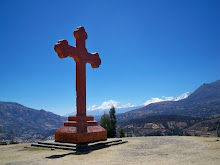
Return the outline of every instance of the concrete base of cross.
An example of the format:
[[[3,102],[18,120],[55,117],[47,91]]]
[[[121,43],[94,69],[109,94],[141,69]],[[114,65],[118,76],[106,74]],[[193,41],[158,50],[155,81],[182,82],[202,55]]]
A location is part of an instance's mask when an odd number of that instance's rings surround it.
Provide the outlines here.
[[[94,142],[107,140],[107,132],[104,128],[99,125],[98,125],[97,121],[95,121],[93,116],[69,116],[68,119],[68,121],[64,122],[64,125],[59,128],[55,133],[55,142],[70,143],[77,143],[75,144],[84,143],[89,143]]]

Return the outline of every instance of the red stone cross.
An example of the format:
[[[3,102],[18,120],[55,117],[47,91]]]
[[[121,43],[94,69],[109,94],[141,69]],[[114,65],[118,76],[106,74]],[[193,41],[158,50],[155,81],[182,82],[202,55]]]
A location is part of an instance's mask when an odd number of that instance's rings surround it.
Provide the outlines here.
[[[93,68],[98,68],[101,63],[98,53],[89,54],[85,46],[85,41],[87,38],[87,34],[83,27],[78,27],[74,32],[74,36],[76,39],[76,47],[70,46],[66,40],[62,40],[57,43],[54,48],[60,58],[72,57],[76,63],[76,100],[77,112],[76,116],[69,116],[67,121],[64,122],[64,125],[59,128],[55,133],[55,142],[77,143],[75,144],[81,143],[85,143],[98,141],[107,139],[107,131],[102,127],[95,121],[93,116],[86,116],[86,63],[90,63]]]
[[[93,69],[94,68],[98,68],[101,63],[101,60],[98,53],[88,53],[88,52],[85,46],[85,42],[87,38],[87,34],[85,31],[84,27],[78,27],[74,32],[74,36],[76,39],[76,47],[70,46],[66,40],[61,40],[56,44],[54,48],[60,58],[73,57],[76,63],[76,102],[77,112],[76,116],[86,116],[86,63],[90,63]]]

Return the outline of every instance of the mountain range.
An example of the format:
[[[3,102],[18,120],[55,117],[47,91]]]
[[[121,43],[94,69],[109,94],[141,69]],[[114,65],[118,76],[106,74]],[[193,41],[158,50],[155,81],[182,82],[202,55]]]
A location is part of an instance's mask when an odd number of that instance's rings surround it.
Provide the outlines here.
[[[146,106],[121,114],[117,114],[117,119],[120,121],[143,118],[148,116],[161,115],[182,115],[186,116],[199,117],[203,118],[212,117],[220,114],[220,80],[207,84],[205,84],[205,83],[196,90],[185,99],[184,99],[177,101],[166,101],[155,103],[150,104]]]
[[[19,140],[23,142],[26,141],[26,142],[30,141],[34,141],[34,139],[38,139],[36,140],[43,139],[51,134],[49,132],[53,132],[59,127],[63,124],[63,122],[67,120],[67,118],[55,114],[51,112],[48,112],[44,110],[37,110],[30,108],[24,106],[20,104],[11,102],[2,102],[1,100],[0,105],[0,140],[3,139],[11,139],[16,138],[19,142]]]
[[[173,97],[167,97],[163,96],[162,98],[152,98],[148,100],[144,103],[136,106],[130,103],[126,104],[121,104],[120,102],[113,100],[105,101],[99,106],[94,105],[90,107],[87,108],[87,114],[95,116],[95,118],[100,118],[104,113],[108,113],[111,107],[114,106],[116,110],[117,108],[116,114],[120,114],[123,113],[136,109],[146,106],[152,103],[160,102],[165,101],[178,101],[184,99],[185,99],[192,93],[190,92],[186,92],[175,98]],[[75,115],[75,113],[70,113],[65,115],[67,117],[71,115]]]
[[[219,80],[209,84],[204,84],[201,86],[191,94],[184,97],[182,99],[170,101],[165,101],[154,103],[123,113],[117,115],[118,125],[124,128],[132,128],[132,130],[136,129],[140,131],[141,127],[153,128],[157,127],[159,132],[162,131],[163,135],[175,134],[179,131],[183,131],[181,125],[185,125],[183,129],[188,129],[189,126],[195,129],[200,130],[204,128],[199,129],[202,125],[203,118],[217,118],[214,120],[210,119],[213,130],[220,121],[220,80]],[[0,101],[0,141],[3,139],[11,139],[15,138],[17,141],[24,142],[43,140],[54,135],[55,130],[60,127],[67,118],[55,114],[44,110],[37,110],[30,108],[24,106],[20,104],[11,102],[4,102]],[[139,132],[139,135],[149,135],[145,132]],[[194,127],[193,124],[200,121],[201,123]],[[205,122],[204,121],[205,125],[210,125],[210,122]],[[159,120],[165,121],[162,124]],[[133,123],[132,127],[128,126]],[[167,128],[167,124],[171,126]],[[190,130],[186,131],[190,133]],[[140,126],[139,128],[138,123]]]

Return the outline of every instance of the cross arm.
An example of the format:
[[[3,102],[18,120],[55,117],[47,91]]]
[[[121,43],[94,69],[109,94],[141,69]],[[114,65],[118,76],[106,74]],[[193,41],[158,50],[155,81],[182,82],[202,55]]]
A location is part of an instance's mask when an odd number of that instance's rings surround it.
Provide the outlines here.
[[[92,68],[98,68],[101,63],[101,60],[98,53],[90,53],[92,54],[88,53],[90,55],[87,55],[87,62],[90,63]]]
[[[74,47],[67,44],[69,43],[65,40],[59,40],[57,44],[55,44],[54,48],[57,53],[60,59],[61,58],[65,58],[69,56],[72,57],[76,56],[78,53],[77,49]]]

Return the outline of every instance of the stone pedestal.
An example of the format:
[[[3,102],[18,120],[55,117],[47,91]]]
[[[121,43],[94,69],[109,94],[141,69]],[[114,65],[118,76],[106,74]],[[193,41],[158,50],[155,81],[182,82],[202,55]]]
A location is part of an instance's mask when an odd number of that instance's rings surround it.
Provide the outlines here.
[[[88,143],[92,142],[101,141],[107,140],[107,132],[104,128],[99,125],[98,125],[97,121],[95,121],[93,116],[69,116],[68,119],[68,121],[64,122],[64,125],[59,128],[55,133],[55,142],[70,143],[77,143],[75,144],[84,143]]]

